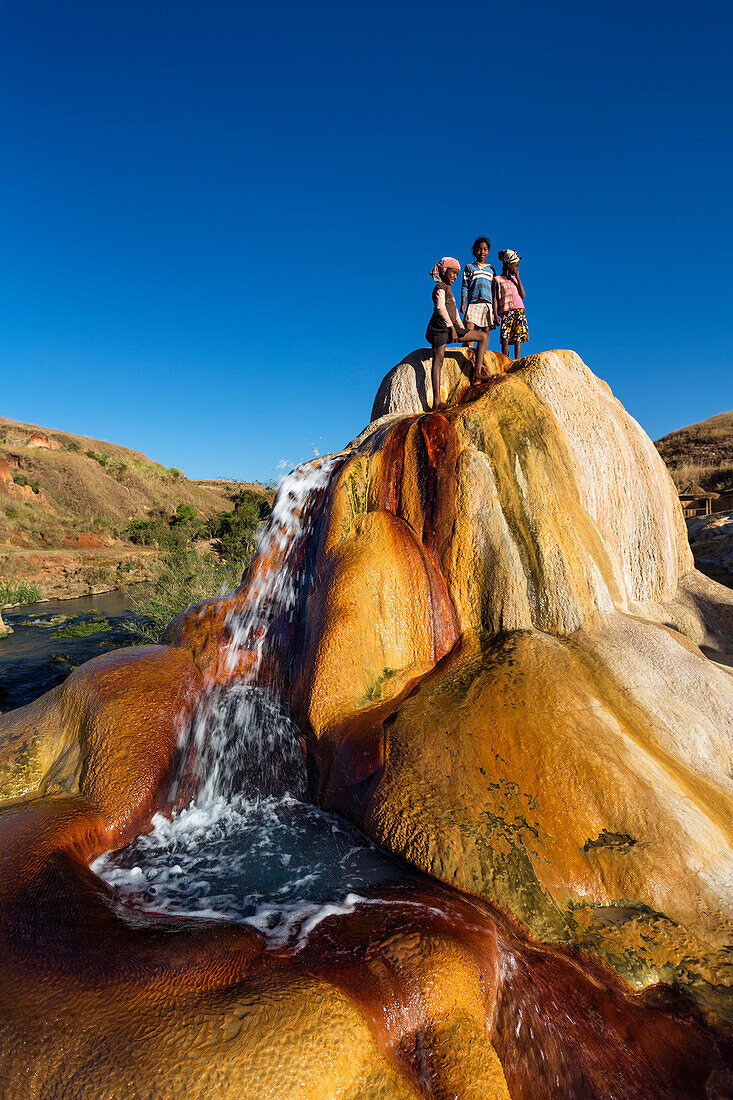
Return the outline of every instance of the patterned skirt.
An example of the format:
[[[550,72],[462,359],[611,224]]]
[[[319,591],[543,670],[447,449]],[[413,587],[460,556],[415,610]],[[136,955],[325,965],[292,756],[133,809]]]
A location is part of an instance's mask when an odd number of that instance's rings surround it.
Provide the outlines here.
[[[524,309],[513,309],[506,312],[503,316],[501,321],[500,338],[502,343],[508,344],[523,343],[527,341],[529,336],[528,326]]]
[[[496,327],[496,324],[493,311],[493,303],[490,302],[480,301],[468,305],[464,318],[465,324],[470,327],[472,325],[481,328],[487,328],[492,329]]]

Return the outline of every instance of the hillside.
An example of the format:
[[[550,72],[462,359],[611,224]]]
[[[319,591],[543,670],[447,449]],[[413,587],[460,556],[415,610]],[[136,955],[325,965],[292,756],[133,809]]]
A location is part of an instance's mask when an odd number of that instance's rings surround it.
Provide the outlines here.
[[[719,414],[701,422],[692,424],[670,433],[656,442],[656,447],[667,465],[678,488],[683,488],[691,482],[698,484],[707,491],[719,492],[733,486],[733,410]]]
[[[242,481],[188,480],[179,469],[166,467],[129,448],[104,441],[0,418],[0,581],[13,584],[32,583],[40,585],[45,596],[73,596],[145,580],[159,552],[155,546],[133,545],[126,529],[130,521],[158,517],[166,521],[181,504],[192,507],[203,521],[232,508],[238,495],[244,488],[270,496],[262,485]]]

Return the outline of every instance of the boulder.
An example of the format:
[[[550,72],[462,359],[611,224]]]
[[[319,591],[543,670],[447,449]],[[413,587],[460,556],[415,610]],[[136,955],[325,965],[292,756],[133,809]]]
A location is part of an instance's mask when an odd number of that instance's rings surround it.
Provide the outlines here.
[[[388,372],[379,387],[372,410],[371,421],[393,413],[417,413],[429,411],[434,407],[431,376],[432,358],[430,348],[422,348],[413,352]],[[469,390],[474,371],[473,360],[468,350],[462,347],[448,349],[441,371],[441,398],[452,404],[460,401]],[[502,354],[490,351],[485,354],[485,369],[493,375],[506,373],[512,361]]]
[[[44,433],[38,432],[34,432],[28,439],[25,445],[30,449],[44,449],[59,450],[60,444],[56,439],[49,439]]]
[[[733,511],[723,511],[704,516],[694,517],[687,521],[690,544],[696,562],[710,570],[733,576]]]

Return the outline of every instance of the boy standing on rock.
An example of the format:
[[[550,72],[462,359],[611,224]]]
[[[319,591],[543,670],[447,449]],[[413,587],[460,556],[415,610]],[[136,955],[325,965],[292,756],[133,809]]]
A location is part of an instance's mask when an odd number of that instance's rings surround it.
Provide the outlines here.
[[[525,291],[518,270],[521,258],[516,251],[509,249],[499,251],[498,255],[503,264],[502,275],[494,277],[492,290],[496,315],[501,318],[500,338],[502,354],[508,355],[509,344],[514,344],[514,360],[521,358],[521,345],[528,340],[528,328],[524,306]]]

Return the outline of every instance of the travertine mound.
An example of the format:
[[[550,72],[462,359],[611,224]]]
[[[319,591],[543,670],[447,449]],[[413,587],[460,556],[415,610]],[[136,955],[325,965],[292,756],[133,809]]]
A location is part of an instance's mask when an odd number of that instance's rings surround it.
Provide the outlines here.
[[[130,916],[87,868],[95,855],[142,829],[168,788],[182,729],[208,685],[241,677],[252,653],[229,651],[231,614],[247,605],[247,592],[284,559],[256,559],[238,594],[189,609],[168,630],[168,645],[98,657],[41,700],[0,718],[0,781],[7,804],[0,814],[0,1085],[7,1095],[56,1095],[62,1081],[90,1100],[111,1090],[174,1097],[202,1088],[222,1096],[343,1097],[575,1098],[724,1096],[732,1082],[719,1036],[653,991],[638,997],[575,946],[605,962],[637,991],[667,981],[730,1023],[733,764],[733,596],[694,572],[677,496],[654,446],[599,379],[570,351],[529,356],[488,384],[470,387],[460,364],[446,367],[446,385],[463,402],[429,416],[411,388],[406,359],[382,384],[377,418],[339,458],[300,555],[297,612],[277,626],[270,682],[287,671],[291,706],[300,716],[321,801],[354,819],[374,839],[432,878],[325,922],[300,956],[268,950],[255,932],[222,924]],[[547,943],[535,943],[496,903]]]
[[[331,482],[305,625],[300,706],[320,745],[324,800],[352,816],[376,841],[438,878],[501,902],[543,937],[572,940],[598,953],[640,987],[664,977],[721,1009],[733,977],[725,948],[733,923],[731,828],[733,748],[733,677],[697,648],[725,661],[729,595],[695,574],[676,492],[652,441],[573,352],[551,352],[529,357],[474,399],[440,414],[381,418],[362,435]],[[420,572],[410,561],[434,565],[427,603],[414,588]],[[383,567],[391,576],[388,602],[383,583],[361,583]],[[424,668],[450,652],[427,678]]]

